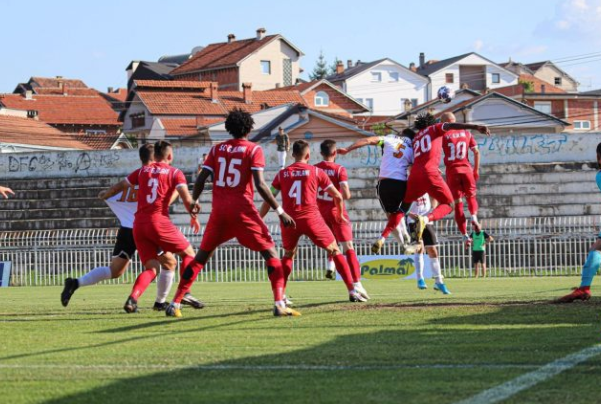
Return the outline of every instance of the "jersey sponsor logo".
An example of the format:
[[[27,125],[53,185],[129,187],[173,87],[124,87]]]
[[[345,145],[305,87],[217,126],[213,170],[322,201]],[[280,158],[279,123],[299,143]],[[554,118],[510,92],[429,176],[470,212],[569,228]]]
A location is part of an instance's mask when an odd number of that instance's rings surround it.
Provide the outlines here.
[[[367,261],[361,262],[361,277],[367,279],[400,279],[405,278],[411,275],[415,272],[415,264],[413,258],[406,258],[402,259],[374,259]]]

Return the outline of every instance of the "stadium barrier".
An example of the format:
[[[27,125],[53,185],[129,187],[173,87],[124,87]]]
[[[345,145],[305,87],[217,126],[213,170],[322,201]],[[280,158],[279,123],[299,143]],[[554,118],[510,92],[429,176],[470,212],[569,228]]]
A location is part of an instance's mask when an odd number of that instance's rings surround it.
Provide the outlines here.
[[[589,247],[596,238],[600,221],[598,216],[579,217],[518,218],[487,220],[485,224],[486,230],[496,239],[487,249],[489,276],[496,277],[518,276],[558,276],[579,275]],[[117,229],[80,229],[76,230],[62,230],[0,233],[0,261],[10,261],[12,265],[11,284],[16,286],[61,285],[65,277],[79,277],[94,267],[109,265]],[[243,248],[234,241],[230,241],[217,250],[214,256],[199,277],[202,282],[247,282],[268,281],[263,260],[260,255]],[[465,249],[453,220],[444,220],[436,224],[439,241],[442,268],[446,277],[472,277],[471,252]],[[292,280],[323,280],[327,261],[326,253],[304,239],[300,244],[292,276]],[[381,222],[353,223],[357,255],[370,255],[371,244],[385,224]],[[141,270],[141,265],[136,256],[130,270],[121,278],[110,283],[131,283]],[[382,255],[400,255],[400,246],[391,238],[382,251]],[[182,228],[183,232],[195,247],[199,245],[202,233],[193,235],[190,228]],[[279,226],[270,226],[270,230],[278,246],[281,239]]]

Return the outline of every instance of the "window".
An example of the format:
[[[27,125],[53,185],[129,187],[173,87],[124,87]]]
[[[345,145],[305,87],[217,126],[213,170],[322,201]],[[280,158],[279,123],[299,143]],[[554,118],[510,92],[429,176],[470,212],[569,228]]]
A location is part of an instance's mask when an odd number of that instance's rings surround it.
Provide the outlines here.
[[[573,121],[573,128],[576,130],[589,130],[591,129],[591,125],[590,121],[583,120]]]
[[[370,81],[375,82],[381,82],[382,80],[382,76],[381,72],[371,72],[372,80]]]
[[[445,81],[447,84],[451,84],[454,83],[454,74],[452,73],[446,73],[445,76]]]
[[[373,98],[366,98],[365,100],[365,104],[372,113],[373,111]]]
[[[390,77],[389,81],[392,82],[398,82],[399,80],[399,73],[397,72],[391,72],[389,73]]]
[[[405,111],[407,110],[405,104],[407,100],[410,102],[410,108],[412,109],[418,106],[418,99],[412,98],[413,99],[408,99],[404,98],[402,99],[401,100],[401,108]]]
[[[362,98],[356,98],[356,99],[359,103],[364,104],[364,99]]]
[[[85,132],[87,134],[97,135],[98,134],[106,134],[106,131],[104,130],[100,130],[86,129]]]
[[[267,75],[271,74],[271,62],[269,61],[261,61],[261,67],[262,73]]]
[[[499,84],[500,82],[500,74],[498,73],[492,73],[492,83],[495,84]]]
[[[562,78],[560,77],[555,77],[554,80],[554,84],[557,86],[561,86],[562,84]]]
[[[308,140],[312,139],[314,136],[312,132],[310,131],[306,131],[304,134],[304,138]]]
[[[534,105],[534,109],[544,113],[551,114],[552,110],[551,102],[536,102],[535,100]]]
[[[329,97],[327,93],[323,91],[318,91],[315,96],[314,103],[316,107],[325,107],[329,106]]]
[[[133,114],[130,116],[131,122],[131,126],[132,128],[136,128],[145,126],[145,114],[146,113],[142,112],[141,113]]]

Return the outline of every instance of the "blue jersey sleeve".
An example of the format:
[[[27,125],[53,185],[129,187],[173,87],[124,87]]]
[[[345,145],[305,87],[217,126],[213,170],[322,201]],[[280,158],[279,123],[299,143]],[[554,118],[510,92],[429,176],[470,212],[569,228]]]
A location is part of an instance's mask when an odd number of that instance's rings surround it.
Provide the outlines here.
[[[596,176],[596,182],[599,189],[601,192],[601,171],[599,171]]]

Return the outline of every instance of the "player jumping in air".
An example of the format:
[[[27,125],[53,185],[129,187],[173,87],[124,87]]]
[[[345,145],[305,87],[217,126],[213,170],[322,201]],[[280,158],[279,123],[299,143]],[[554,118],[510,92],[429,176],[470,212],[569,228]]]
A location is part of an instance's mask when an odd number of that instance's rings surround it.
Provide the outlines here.
[[[581,277],[581,285],[571,293],[556,300],[559,303],[570,303],[576,300],[588,300],[591,296],[590,289],[593,279],[601,265],[601,232],[597,239],[591,246],[586,260],[583,267]],[[601,142],[596,147],[597,160],[600,170],[601,168]],[[599,189],[601,190],[601,169],[596,176],[596,182]]]
[[[428,289],[423,275],[424,265],[424,252],[427,253],[430,259],[430,264],[432,275],[435,281],[434,290],[440,291],[444,294],[451,294],[444,282],[444,278],[442,274],[437,247],[437,236],[433,225],[429,222],[425,227],[420,245],[416,253],[415,262],[417,278],[417,287],[420,289]],[[410,216],[408,222],[411,233],[415,233],[416,229],[416,223],[412,216],[426,216],[432,209],[432,203],[428,194],[424,194],[413,203],[410,209]]]
[[[319,188],[317,196],[317,201],[320,212],[326,223],[333,233],[338,243],[342,246],[342,250],[346,257],[350,268],[354,287],[363,296],[369,300],[369,297],[361,283],[361,272],[359,262],[354,249],[352,228],[348,214],[343,204],[345,222],[341,222],[336,219],[337,209],[333,199],[325,190]],[[326,173],[334,186],[341,194],[343,199],[347,200],[351,198],[351,194],[348,182],[348,176],[346,168],[339,164],[335,163],[337,153],[335,140],[328,139],[322,142],[320,146],[320,152],[324,160],[314,165]]]
[[[265,160],[262,147],[246,139],[254,126],[253,117],[247,112],[239,109],[235,109],[229,113],[225,122],[226,129],[234,139],[213,146],[208,155],[196,180],[193,193],[194,202],[198,199],[202,192],[209,176],[213,176],[212,210],[204,232],[200,248],[192,265],[186,266],[173,301],[166,311],[167,316],[181,317],[180,305],[183,297],[187,293],[197,276],[217,247],[235,237],[241,245],[260,253],[266,262],[275,302],[273,312],[275,316],[298,316],[300,313],[287,307],[284,300],[285,284],[282,263],[278,258],[274,243],[266,225],[261,218],[253,202],[253,181],[262,198],[278,213],[283,226],[287,228],[295,226],[294,220],[285,213],[273,196],[263,178]]]
[[[416,232],[418,241],[421,240],[423,230],[428,223],[442,219],[452,211],[453,196],[439,169],[442,147],[442,138],[449,130],[458,130],[473,129],[489,136],[490,132],[487,126],[480,125],[446,122],[437,124],[433,115],[426,113],[418,116],[415,123],[415,127],[419,131],[413,140],[414,161],[407,185],[407,189],[400,212],[393,214],[394,222],[400,222],[414,201],[426,193],[439,203],[427,216],[416,216]]]
[[[293,145],[293,157],[296,162],[278,172],[272,184],[272,191],[275,195],[281,190],[283,205],[297,223],[295,228],[282,226],[282,241],[285,252],[282,261],[286,281],[292,271],[294,257],[297,250],[298,241],[302,235],[306,236],[317,246],[326,250],[333,260],[347,288],[350,302],[363,302],[367,300],[365,291],[360,287],[361,291],[355,287],[348,262],[339,249],[334,235],[324,220],[317,205],[317,196],[319,188],[331,197],[335,206],[333,214],[335,222],[342,224],[347,223],[342,196],[334,186],[325,172],[318,167],[307,164],[310,157],[310,146],[305,140],[297,140]],[[264,202],[260,211],[262,218],[268,213],[270,206]]]
[[[459,229],[464,238],[464,242],[469,243],[470,239],[467,230],[467,225],[462,198],[465,197],[471,217],[471,221],[477,230],[481,228],[477,218],[478,204],[476,197],[476,182],[479,178],[480,154],[474,138],[470,132],[466,130],[448,130],[443,137],[444,161],[446,168],[446,180],[454,199],[454,203],[455,219]],[[441,122],[446,123],[455,123],[456,119],[453,113],[447,112],[441,115]],[[474,167],[472,168],[468,158],[468,149],[472,151],[474,155]]]
[[[404,197],[407,189],[408,169],[413,161],[412,139],[415,134],[411,129],[406,129],[400,134],[391,134],[384,136],[377,136],[361,139],[346,148],[337,149],[339,154],[344,155],[355,149],[367,146],[380,146],[382,150],[382,157],[379,170],[379,177],[376,190],[381,205],[388,218],[387,224],[379,239],[372,246],[372,253],[379,253],[383,246],[386,239],[391,233],[402,246],[410,242],[402,218],[399,214]]]
[[[169,204],[176,190],[192,218],[191,224],[196,234],[200,230],[200,225],[196,216],[201,207],[193,201],[188,189],[184,174],[178,169],[171,166],[173,159],[173,149],[170,143],[165,141],[157,141],[154,146],[154,162],[131,173],[125,180],[120,183],[123,188],[129,185],[138,186],[138,208],[135,215],[133,233],[138,252],[145,269],[137,278],[131,292],[124,306],[124,310],[129,313],[137,312],[137,301],[152,281],[156,278],[160,265],[158,250],[178,254],[182,259],[182,269],[194,262],[194,251],[188,241],[172,222],[169,217]]]
[[[120,226],[110,265],[97,267],[78,279],[69,278],[65,280],[64,288],[61,294],[61,304],[66,307],[75,291],[80,287],[93,285],[106,280],[120,278],[127,269],[136,251],[136,246],[133,234],[133,226],[134,218],[137,208],[137,202],[138,188],[127,185],[124,190],[121,183],[116,185],[100,193],[99,197],[104,200],[119,220]],[[171,288],[175,273],[176,261],[171,253],[159,254],[159,260],[162,267],[157,284],[157,296],[154,306],[154,310],[164,310],[166,306],[166,298]],[[139,150],[139,156],[143,167],[153,162],[154,146],[150,144],[145,144]],[[189,294],[186,298],[186,303],[196,308],[203,308],[204,304]],[[178,196],[174,193],[171,202]]]

